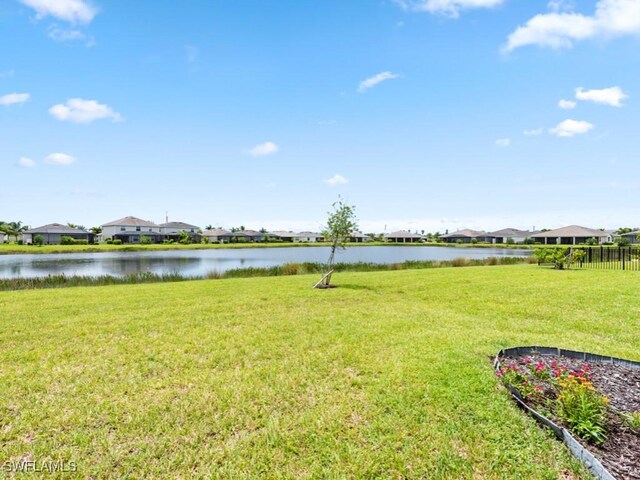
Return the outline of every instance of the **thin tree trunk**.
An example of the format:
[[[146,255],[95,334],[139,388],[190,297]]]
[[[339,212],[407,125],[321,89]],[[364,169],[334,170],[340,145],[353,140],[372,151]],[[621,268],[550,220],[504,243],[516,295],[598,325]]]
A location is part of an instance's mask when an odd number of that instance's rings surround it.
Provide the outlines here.
[[[325,279],[324,285],[328,287],[330,285],[331,277],[333,269],[334,262],[336,249],[337,249],[337,241],[334,241],[334,242],[331,249],[331,253],[328,261],[327,270],[328,273]]]

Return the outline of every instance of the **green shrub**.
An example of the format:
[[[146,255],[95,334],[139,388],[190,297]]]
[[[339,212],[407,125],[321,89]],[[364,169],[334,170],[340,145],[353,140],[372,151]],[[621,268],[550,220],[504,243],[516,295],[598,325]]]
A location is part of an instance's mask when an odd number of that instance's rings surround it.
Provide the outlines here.
[[[41,235],[36,235],[33,239],[33,244],[38,246],[42,246],[44,243],[44,237]]]
[[[622,413],[621,416],[624,423],[636,433],[640,433],[640,411],[636,411],[629,413]]]
[[[615,243],[619,246],[627,246],[631,244],[631,242],[628,238],[624,237],[620,237],[616,239]]]
[[[152,241],[151,237],[145,235],[141,235],[140,238],[140,244],[147,245],[151,244],[152,242]]]
[[[569,268],[572,262],[579,262],[583,260],[586,252],[582,249],[571,249],[567,247],[542,247],[535,249],[534,254],[535,257],[539,263],[548,263],[553,264],[554,268],[560,270],[564,269],[565,267]]]
[[[514,239],[510,237],[509,236],[506,240],[506,244],[513,245],[516,243]]]

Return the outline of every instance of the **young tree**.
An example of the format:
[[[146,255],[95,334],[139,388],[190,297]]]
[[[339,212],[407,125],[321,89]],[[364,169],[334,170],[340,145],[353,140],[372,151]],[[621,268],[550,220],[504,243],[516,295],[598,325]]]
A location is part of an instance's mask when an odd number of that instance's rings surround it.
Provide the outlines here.
[[[333,211],[328,213],[327,225],[323,231],[323,235],[327,241],[331,243],[330,255],[327,264],[327,272],[319,282],[314,286],[317,288],[329,288],[333,271],[336,251],[340,249],[345,249],[348,241],[352,233],[358,229],[357,220],[355,213],[355,206],[347,205],[340,196],[337,202],[333,202]]]

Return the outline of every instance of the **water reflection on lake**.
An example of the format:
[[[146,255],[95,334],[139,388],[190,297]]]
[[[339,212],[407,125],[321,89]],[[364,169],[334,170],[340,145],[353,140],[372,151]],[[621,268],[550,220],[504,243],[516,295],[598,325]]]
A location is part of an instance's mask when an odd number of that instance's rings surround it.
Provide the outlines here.
[[[200,250],[121,252],[58,254],[0,255],[0,278],[43,277],[48,275],[87,276],[98,276],[102,275],[121,276],[146,272],[161,274],[178,273],[184,276],[205,276],[212,272],[223,272],[232,269],[254,267],[270,267],[292,262],[326,262],[329,252],[329,247],[284,247],[278,248],[218,249]],[[522,249],[477,248],[391,246],[353,247],[338,253],[337,262],[399,263],[411,260],[449,260],[459,257],[479,259],[495,256],[530,256],[531,250]]]

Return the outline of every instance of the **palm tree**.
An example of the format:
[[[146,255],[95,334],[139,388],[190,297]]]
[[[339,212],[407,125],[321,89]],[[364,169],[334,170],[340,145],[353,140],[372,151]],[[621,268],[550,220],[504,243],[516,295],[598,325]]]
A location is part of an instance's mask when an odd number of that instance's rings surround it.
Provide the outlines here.
[[[13,236],[16,242],[18,239],[18,235],[23,232],[29,229],[28,225],[23,225],[21,221],[13,222],[9,222],[4,224],[4,230],[9,237]]]

